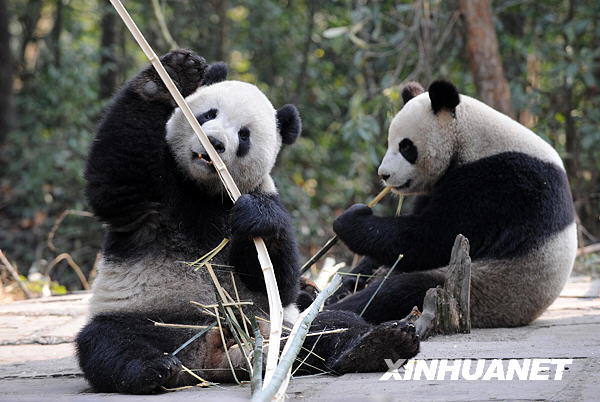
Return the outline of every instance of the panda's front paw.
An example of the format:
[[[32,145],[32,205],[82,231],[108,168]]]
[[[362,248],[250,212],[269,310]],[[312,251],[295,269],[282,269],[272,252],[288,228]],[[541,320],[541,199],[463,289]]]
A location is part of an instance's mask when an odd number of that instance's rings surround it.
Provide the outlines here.
[[[182,365],[178,358],[174,356],[165,354],[164,356],[160,356],[149,360],[138,359],[128,362],[125,367],[125,371],[122,378],[117,385],[118,392],[137,394],[149,394],[164,391],[163,387],[170,388],[177,386],[179,377],[182,371]]]
[[[268,237],[277,236],[280,231],[285,229],[289,223],[286,212],[281,208],[277,202],[270,197],[266,196],[250,194],[243,194],[236,202],[231,211],[230,218],[231,227],[233,235],[252,238],[257,237]]]
[[[189,50],[181,49],[169,52],[160,58],[161,62],[183,96],[188,96],[196,90],[203,78],[207,67],[205,59]],[[133,81],[134,90],[140,94],[145,99],[151,101],[164,101],[172,103],[173,101],[169,92],[153,66],[149,66],[146,70],[142,71]]]
[[[333,230],[344,243],[352,250],[356,252],[364,242],[365,230],[368,230],[368,223],[372,216],[372,209],[363,204],[355,204],[347,210],[334,221],[333,226]]]

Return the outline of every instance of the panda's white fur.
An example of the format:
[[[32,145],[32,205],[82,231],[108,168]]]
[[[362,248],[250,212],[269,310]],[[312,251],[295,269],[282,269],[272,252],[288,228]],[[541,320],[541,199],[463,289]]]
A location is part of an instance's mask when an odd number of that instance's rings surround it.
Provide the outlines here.
[[[471,264],[471,316],[472,324],[477,327],[518,326],[527,324],[542,314],[557,298],[567,282],[575,259],[577,246],[576,224],[572,223],[567,228],[551,237],[541,246],[531,251],[525,256],[514,259],[476,261]],[[507,290],[510,290],[510,297],[506,297]]]
[[[470,295],[471,313],[471,322],[474,327],[512,327],[525,325],[541,315],[556,299],[564,287],[571,272],[577,249],[576,224],[572,223],[564,230],[548,239],[542,246],[530,251],[525,257],[471,261],[471,291]],[[431,271],[446,274],[448,267],[442,267]],[[511,297],[505,297],[508,291]]]
[[[204,123],[202,127],[207,136],[212,136],[225,144],[225,153],[219,154],[242,193],[255,189],[260,183],[263,190],[270,193],[277,193],[276,188],[270,174],[283,141],[277,131],[276,111],[266,96],[254,85],[239,81],[223,81],[211,85],[201,87],[186,99],[192,111],[196,115],[211,109],[219,110],[216,118]],[[190,150],[199,154],[205,151],[180,109],[176,110],[167,124],[167,140],[177,159],[181,168],[188,174],[200,181],[211,183],[210,188],[215,190],[222,189],[219,178],[215,176],[213,167],[194,163],[189,157]],[[243,158],[237,158],[238,132],[242,127],[246,127],[251,131],[252,153]],[[236,93],[235,99],[230,95]]]
[[[157,306],[166,306],[181,313],[194,314],[197,310],[190,302],[190,300],[201,302],[208,305],[217,303],[211,279],[205,269],[195,271],[182,261],[174,261],[163,255],[154,255],[141,258],[134,262],[125,263],[108,261],[102,257],[98,264],[98,275],[93,284],[93,294],[90,305],[90,318],[98,314],[116,312],[142,314],[150,314],[156,311]],[[231,295],[239,294],[241,300],[254,300],[255,305],[268,306],[268,301],[265,295],[249,291],[236,277],[236,287],[233,287],[232,276],[227,272],[222,272],[215,265],[217,276],[223,288]],[[284,320],[290,324],[294,324],[299,314],[297,306],[293,303],[284,307]],[[224,262],[217,256],[212,262],[217,265]]]

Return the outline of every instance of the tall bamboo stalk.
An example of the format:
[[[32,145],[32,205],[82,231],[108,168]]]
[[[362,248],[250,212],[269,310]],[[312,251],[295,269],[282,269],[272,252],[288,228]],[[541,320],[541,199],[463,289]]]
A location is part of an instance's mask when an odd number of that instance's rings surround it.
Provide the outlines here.
[[[152,64],[186,118],[199,140],[211,159],[230,197],[234,201],[240,197],[241,193],[220,157],[214,148],[188,105],[168,74],[155,53],[123,5],[120,0],[109,0],[145,54]],[[283,320],[283,311],[273,267],[265,244],[262,238],[253,238],[259,261],[263,272],[269,303],[270,327],[269,346],[266,364],[264,386],[268,384],[276,368],[279,355],[279,349]]]

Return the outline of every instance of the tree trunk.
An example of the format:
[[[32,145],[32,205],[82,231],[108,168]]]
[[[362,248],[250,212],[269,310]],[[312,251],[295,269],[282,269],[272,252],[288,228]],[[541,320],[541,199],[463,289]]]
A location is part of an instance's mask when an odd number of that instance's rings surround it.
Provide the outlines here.
[[[0,151],[1,151],[8,132],[11,126],[12,116],[12,87],[13,81],[12,58],[10,48],[10,33],[8,29],[8,25],[9,19],[7,5],[7,0],[0,0],[0,60],[3,60],[0,63]]]
[[[580,186],[579,174],[580,162],[580,152],[579,137],[575,119],[572,112],[576,109],[575,104],[573,84],[565,73],[561,96],[563,113],[565,118],[565,144],[566,156],[564,160],[570,183],[577,215],[581,214],[581,202],[583,198]],[[570,0],[567,15],[563,23],[568,24],[572,22],[575,16],[576,0]],[[566,33],[563,33],[564,46],[566,47],[571,45],[569,37]],[[574,59],[565,52],[565,62],[574,63]]]
[[[306,82],[310,52],[312,44],[312,37],[314,30],[314,18],[316,10],[316,0],[308,0],[307,20],[307,24],[305,38],[302,53],[302,58],[296,82],[297,84],[294,96],[292,98],[292,103],[300,103],[304,93]]]
[[[498,47],[498,43],[489,0],[459,0],[458,4],[467,27],[466,38],[467,51],[474,80],[479,96],[483,102],[500,111],[512,117],[514,115],[510,99],[510,91],[504,73]]]
[[[216,37],[215,60],[220,61],[226,61],[227,54],[227,39],[228,29],[227,18],[228,0],[218,0],[213,3],[214,6],[219,19],[216,32]]]
[[[103,9],[103,13],[101,23],[101,37],[100,52],[101,56],[100,60],[99,83],[99,95],[100,99],[105,99],[111,97],[115,91],[117,86],[118,73],[116,53],[118,36],[117,34],[116,15],[112,7],[104,3],[104,1],[100,1],[100,5]]]
[[[574,108],[573,103],[573,87],[568,83],[566,78],[563,88],[562,96],[564,104],[563,107],[565,119],[565,135],[566,139],[565,148],[567,154],[564,159],[567,172],[569,176],[576,202],[579,194],[578,189],[578,181],[579,161],[580,157],[579,152],[579,145],[578,134],[574,118],[572,112]]]
[[[27,4],[24,11],[20,14],[19,18],[21,25],[21,39],[19,56],[18,61],[20,68],[19,74],[26,74],[25,67],[25,55],[27,47],[31,42],[36,40],[34,33],[41,15],[42,4],[41,0],[30,0]]]
[[[56,6],[54,18],[54,24],[51,32],[49,48],[52,50],[53,58],[54,63],[56,67],[60,67],[61,57],[61,50],[60,39],[62,31],[63,25],[64,4],[63,0],[56,0]]]

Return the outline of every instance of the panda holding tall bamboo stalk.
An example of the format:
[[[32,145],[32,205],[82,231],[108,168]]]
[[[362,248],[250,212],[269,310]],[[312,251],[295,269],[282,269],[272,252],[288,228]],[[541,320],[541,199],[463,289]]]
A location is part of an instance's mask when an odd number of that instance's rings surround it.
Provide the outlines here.
[[[103,392],[150,393],[199,382],[185,368],[208,381],[228,382],[249,377],[248,360],[227,327],[220,331],[215,327],[215,313],[189,301],[213,307],[218,303],[214,283],[205,267],[190,267],[186,262],[195,261],[228,239],[229,243],[210,260],[219,283],[232,300],[240,300],[247,315],[267,318],[268,302],[261,269],[252,238],[263,237],[270,254],[284,308],[284,323],[290,328],[299,314],[295,305],[299,284],[298,254],[289,215],[280,201],[270,173],[282,144],[292,144],[300,134],[301,122],[296,106],[287,105],[277,110],[256,86],[238,81],[226,81],[226,66],[218,63],[207,68],[204,59],[187,50],[176,50],[162,57],[161,61],[187,101],[213,146],[227,166],[243,195],[234,204],[230,200],[210,159],[151,65],[122,87],[107,108],[90,151],[86,172],[86,196],[95,214],[107,227],[103,256],[93,288],[89,321],[76,338],[78,360],[85,376],[95,390]],[[299,360],[304,362],[296,373],[378,371],[388,370],[384,359],[410,358],[418,352],[419,345],[414,326],[397,321],[372,325],[353,312],[328,311],[319,313],[310,331],[341,330],[307,338]]]
[[[470,307],[472,325],[476,327],[508,327],[526,325],[538,317],[558,297],[573,267],[577,245],[574,209],[566,173],[559,155],[552,147],[527,128],[476,99],[460,94],[448,81],[435,81],[426,93],[419,84],[410,83],[403,91],[404,106],[394,118],[389,129],[388,148],[379,168],[380,179],[397,194],[419,194],[411,214],[397,217],[376,217],[366,205],[354,205],[334,221],[334,231],[353,252],[367,257],[353,271],[368,276],[380,265],[390,267],[403,254],[394,271],[372,299],[379,286],[375,283],[338,301],[341,291],[328,305],[328,309],[361,312],[368,305],[362,316],[370,322],[378,323],[404,316],[414,305],[422,307],[426,290],[443,284],[455,237],[460,233],[469,239],[472,264]],[[346,280],[347,295],[355,285]]]

